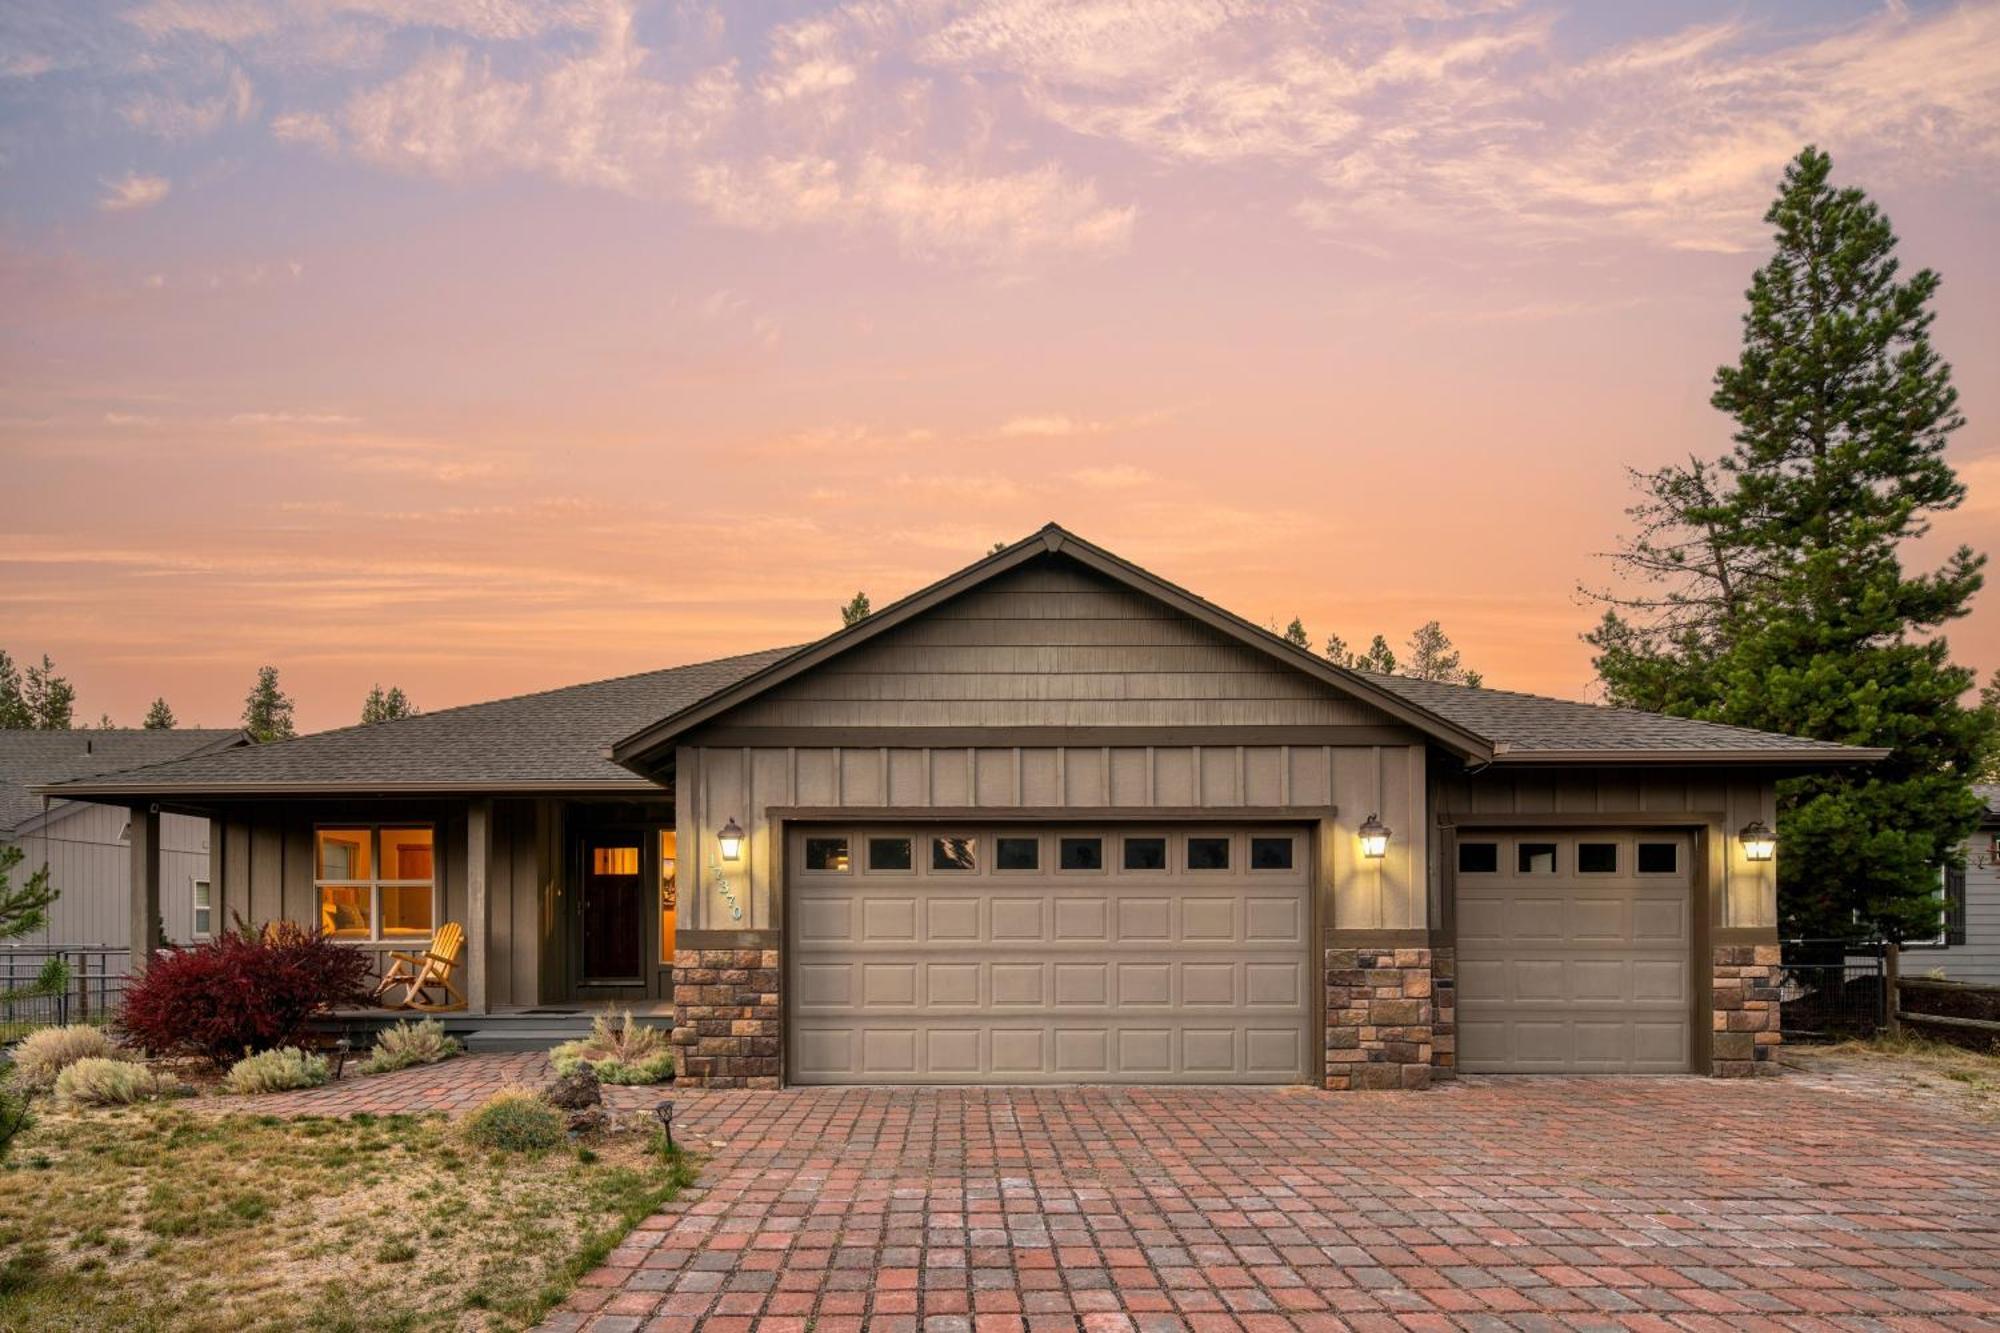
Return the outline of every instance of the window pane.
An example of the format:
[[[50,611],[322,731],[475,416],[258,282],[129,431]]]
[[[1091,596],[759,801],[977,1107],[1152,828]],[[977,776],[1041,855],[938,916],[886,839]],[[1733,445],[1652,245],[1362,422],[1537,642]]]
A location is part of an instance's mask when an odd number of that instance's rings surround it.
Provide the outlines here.
[[[1499,862],[1498,843],[1489,841],[1461,841],[1458,845],[1458,870],[1462,873],[1497,873]]]
[[[846,837],[809,838],[805,842],[805,868],[812,871],[845,872],[849,869],[849,843]]]
[[[1096,837],[1074,837],[1059,839],[1059,864],[1061,869],[1075,871],[1094,871],[1103,869],[1102,840]]]
[[[317,834],[317,878],[323,880],[363,880],[372,878],[371,848],[371,831],[367,829],[320,829]]]
[[[418,828],[385,828],[380,831],[381,879],[428,881],[433,878],[433,836],[430,827]]]
[[[1293,839],[1289,837],[1253,837],[1250,842],[1251,868],[1255,870],[1288,870],[1293,868]]]
[[[382,920],[380,937],[388,939],[428,938],[432,932],[432,889],[427,885],[382,886],[380,893]]]
[[[1189,837],[1187,845],[1187,865],[1190,870],[1226,870],[1229,866],[1229,839],[1225,837]]]
[[[660,943],[660,964],[670,966],[675,962],[677,943],[676,933],[678,861],[677,852],[677,831],[663,829],[659,834],[659,906],[661,922]]]
[[[996,840],[996,865],[998,870],[1036,870],[1039,866],[1039,839],[1031,837],[1001,837]]]
[[[330,886],[319,889],[319,910],[321,929],[334,938],[368,938],[370,934],[370,889],[365,886]]]
[[[1518,845],[1518,871],[1522,874],[1552,874],[1557,872],[1557,845],[1552,843],[1532,843],[1524,842]]]
[[[613,846],[593,848],[592,873],[602,876],[632,876],[638,874],[639,848],[635,846]]]
[[[1679,844],[1675,842],[1640,842],[1637,846],[1637,868],[1640,873],[1675,873],[1678,868],[1678,856]]]
[[[1126,870],[1165,870],[1167,864],[1166,839],[1159,837],[1125,838],[1123,845],[1123,865]]]
[[[194,934],[204,936],[210,934],[212,918],[212,889],[211,882],[206,880],[194,880],[193,885],[193,917],[192,926]]]
[[[1579,873],[1604,874],[1615,874],[1617,870],[1617,843],[1583,842],[1577,845],[1577,869]]]
[[[935,871],[970,871],[976,869],[976,839],[965,837],[933,837],[931,841],[931,869]]]
[[[868,867],[872,870],[908,870],[912,868],[912,840],[907,837],[869,838]]]

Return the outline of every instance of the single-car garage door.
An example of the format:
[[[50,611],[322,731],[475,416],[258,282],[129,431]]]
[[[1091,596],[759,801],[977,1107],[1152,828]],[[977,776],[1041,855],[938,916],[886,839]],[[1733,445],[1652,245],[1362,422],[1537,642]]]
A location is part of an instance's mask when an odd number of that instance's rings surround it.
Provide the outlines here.
[[[1312,1076],[1311,837],[1303,827],[940,827],[796,828],[788,838],[790,1080],[801,1083],[1290,1083]]]
[[[1458,1065],[1467,1072],[1681,1072],[1690,1068],[1693,843],[1685,834],[1569,830],[1485,834],[1469,829],[1457,838]]]

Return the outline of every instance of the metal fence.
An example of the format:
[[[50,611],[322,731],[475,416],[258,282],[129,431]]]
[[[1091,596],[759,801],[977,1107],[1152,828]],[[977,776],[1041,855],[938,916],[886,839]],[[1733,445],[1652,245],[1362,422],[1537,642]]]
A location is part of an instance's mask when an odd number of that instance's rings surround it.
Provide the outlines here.
[[[1871,1036],[1885,1027],[1888,1019],[1884,946],[1876,941],[1802,940],[1783,941],[1783,970],[1779,979],[1782,1031],[1786,1042],[1836,1041]]]
[[[59,992],[0,1002],[0,1039],[7,1039],[41,1026],[77,1024],[107,1024],[115,1018],[124,996],[129,950],[102,946],[24,946],[0,948],[0,994],[34,983],[52,957],[65,963],[69,979]]]

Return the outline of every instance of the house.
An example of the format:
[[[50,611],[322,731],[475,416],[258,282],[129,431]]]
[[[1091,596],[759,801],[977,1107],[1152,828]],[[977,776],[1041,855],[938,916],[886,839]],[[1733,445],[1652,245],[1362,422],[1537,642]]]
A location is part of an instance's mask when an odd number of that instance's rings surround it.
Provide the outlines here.
[[[1902,959],[1903,973],[1910,977],[1936,976],[1949,980],[2000,986],[2000,785],[1974,785],[1986,808],[1981,824],[1965,848],[1964,869],[1947,869],[1944,884],[1944,932],[1934,944],[1905,944]]]
[[[18,952],[41,955],[52,949],[129,949],[131,944],[129,811],[119,805],[38,796],[32,788],[215,752],[248,741],[240,730],[0,730],[0,845],[18,846],[24,854],[16,880],[45,865],[58,894],[45,928],[8,946]],[[208,819],[170,812],[159,820],[161,890],[158,909],[168,938],[188,941],[208,934],[214,920],[209,881]],[[115,958],[113,971],[123,972],[125,958]]]
[[[208,815],[217,911],[315,922],[368,951],[420,943],[446,919],[467,927],[469,1007],[482,1013],[611,1000],[670,1011],[685,1080],[698,1084],[1194,1082],[1416,1087],[1452,1070],[1753,1073],[1777,1043],[1773,783],[1779,776],[1880,758],[1880,752],[1579,703],[1345,671],[1053,524],[821,641],[224,752],[52,788],[133,808],[133,919],[150,922],[163,887],[157,809]]]

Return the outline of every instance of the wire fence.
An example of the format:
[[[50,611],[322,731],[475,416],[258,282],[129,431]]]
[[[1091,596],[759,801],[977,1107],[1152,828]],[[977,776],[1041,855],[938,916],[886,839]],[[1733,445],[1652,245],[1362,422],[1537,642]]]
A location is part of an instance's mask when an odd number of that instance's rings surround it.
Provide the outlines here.
[[[1888,1022],[1885,946],[1877,941],[1823,940],[1800,939],[1783,941],[1783,970],[1779,979],[1782,1033],[1787,1042],[1839,1041],[1867,1037],[1884,1029]]]
[[[60,992],[6,999],[0,1006],[0,1041],[10,1041],[38,1027],[77,1024],[106,1025],[115,1019],[124,996],[130,954],[128,949],[102,946],[6,946],[0,951],[0,995],[34,984],[51,958],[64,962],[69,976]]]

